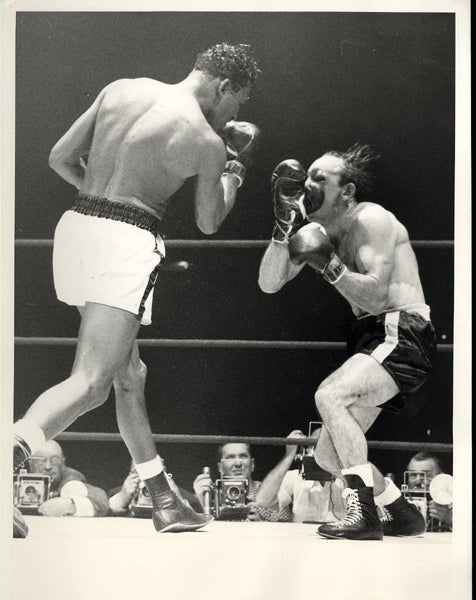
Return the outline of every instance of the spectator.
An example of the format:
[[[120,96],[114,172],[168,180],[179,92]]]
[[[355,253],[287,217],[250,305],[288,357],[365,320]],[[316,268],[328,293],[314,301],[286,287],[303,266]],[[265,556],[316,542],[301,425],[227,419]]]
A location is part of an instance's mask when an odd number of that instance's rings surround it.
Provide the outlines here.
[[[446,468],[443,458],[439,455],[424,451],[420,451],[412,457],[407,466],[408,473],[406,480],[411,496],[411,490],[424,490],[429,493],[429,487],[432,480],[438,475],[442,473],[446,473],[449,469]],[[429,527],[436,531],[452,531],[452,503],[447,505],[438,504],[431,498],[428,503],[428,517],[435,521],[429,523]],[[436,528],[434,522],[437,522]]]
[[[299,469],[289,470],[296,457],[298,446],[287,445],[284,456],[265,478],[257,494],[257,503],[269,511],[268,520],[300,522],[331,522],[346,516],[346,504],[342,496],[346,483],[340,478],[334,478],[330,481],[325,478],[325,471],[321,480],[304,479]],[[307,439],[303,432],[299,430],[294,430],[289,434],[288,438]],[[305,451],[306,455],[312,456],[314,448],[308,445]],[[320,429],[312,435],[317,438]]]
[[[254,459],[251,455],[251,449],[249,444],[243,443],[228,443],[219,447],[218,452],[219,461],[217,466],[221,477],[239,477],[247,480],[248,484],[247,505],[249,508],[248,520],[253,521],[264,520],[264,514],[267,511],[261,511],[256,502],[257,493],[261,485],[261,481],[254,481],[252,476],[255,466]],[[209,498],[213,498],[214,491],[214,487],[212,479],[209,473],[202,473],[196,477],[193,483],[193,489],[203,509],[205,506],[206,498],[206,494],[209,494]]]
[[[141,481],[132,461],[131,460],[130,471],[120,487],[118,486],[108,491],[110,515],[114,516],[131,516],[131,502],[136,495],[141,484]],[[167,474],[169,479],[170,484],[182,500],[197,512],[202,512],[202,508],[196,496],[190,492],[180,487],[176,486],[170,474]],[[152,502],[150,508],[149,518],[152,513]]]
[[[37,507],[40,515],[56,517],[63,516],[88,517],[96,517],[105,516],[108,511],[108,503],[105,491],[88,483],[85,476],[80,472],[66,465],[65,458],[61,447],[55,440],[49,440],[44,446],[28,459],[27,463],[29,472],[42,474],[50,476],[50,485],[49,498]]]

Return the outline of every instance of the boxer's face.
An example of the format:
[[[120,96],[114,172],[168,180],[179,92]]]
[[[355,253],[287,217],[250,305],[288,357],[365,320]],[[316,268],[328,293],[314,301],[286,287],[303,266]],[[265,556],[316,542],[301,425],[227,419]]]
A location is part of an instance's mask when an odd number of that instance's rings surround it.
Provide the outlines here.
[[[311,214],[320,222],[328,222],[333,216],[335,207],[342,194],[344,189],[341,183],[341,173],[344,166],[344,162],[342,158],[325,154],[312,163],[308,170],[307,177],[305,184],[306,193],[313,202],[320,208]]]
[[[215,131],[219,131],[230,121],[237,120],[241,107],[248,101],[251,89],[249,85],[236,91],[232,89],[230,81],[226,79],[219,84],[217,92],[217,99],[213,113],[212,125]]]
[[[222,450],[222,458],[219,464],[219,469],[222,476],[243,478],[250,479],[254,468],[254,459],[252,459],[247,445],[240,443],[228,443],[230,444],[225,444]]]

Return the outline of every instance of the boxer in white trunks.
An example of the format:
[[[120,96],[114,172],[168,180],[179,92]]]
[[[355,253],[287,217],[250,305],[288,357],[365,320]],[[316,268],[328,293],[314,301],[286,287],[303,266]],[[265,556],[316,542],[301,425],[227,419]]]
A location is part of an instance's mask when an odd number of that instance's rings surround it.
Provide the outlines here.
[[[78,190],[77,202],[61,218],[56,229],[53,260],[57,298],[78,307],[81,317],[75,360],[70,377],[40,395],[14,427],[14,468],[18,468],[29,456],[85,413],[104,403],[114,385],[119,430],[130,452],[139,476],[148,486],[154,504],[153,521],[157,532],[195,530],[206,525],[210,518],[197,514],[180,500],[170,488],[154,443],[144,400],[145,366],[140,359],[136,338],[141,323],[147,325],[151,320],[152,294],[158,267],[165,254],[164,244],[160,234],[161,222],[171,196],[191,177],[195,180],[194,208],[197,226],[205,234],[214,234],[232,209],[256,146],[259,130],[254,124],[236,121],[240,108],[248,100],[259,71],[250,46],[223,43],[214,46],[198,55],[192,71],[180,83],[168,84],[146,78],[118,80],[105,87],[88,110],[78,118],[50,152],[49,165],[65,180]],[[27,530],[19,515],[15,512],[14,535],[24,538]]]

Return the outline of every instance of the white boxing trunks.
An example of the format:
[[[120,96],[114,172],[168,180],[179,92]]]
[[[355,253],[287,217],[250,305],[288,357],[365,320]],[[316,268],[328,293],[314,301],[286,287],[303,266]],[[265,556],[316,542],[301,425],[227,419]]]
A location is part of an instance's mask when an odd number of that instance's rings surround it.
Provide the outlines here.
[[[139,208],[101,198],[79,196],[74,206],[63,214],[56,228],[54,239],[53,262],[54,283],[58,299],[70,305],[84,306],[86,302],[98,303],[122,309],[132,313],[145,325],[150,325],[153,290],[159,266],[165,255],[165,246],[159,231],[160,221],[149,213]]]

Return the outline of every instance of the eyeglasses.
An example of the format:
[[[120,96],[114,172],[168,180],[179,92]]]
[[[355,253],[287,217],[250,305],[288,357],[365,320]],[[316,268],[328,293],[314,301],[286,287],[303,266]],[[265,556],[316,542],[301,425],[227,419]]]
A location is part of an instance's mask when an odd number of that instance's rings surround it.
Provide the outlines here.
[[[58,466],[62,464],[64,460],[64,457],[59,455],[54,455],[50,457],[31,456],[27,459],[28,469],[31,472],[41,472],[46,466],[49,461],[51,466]]]

